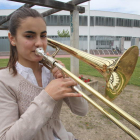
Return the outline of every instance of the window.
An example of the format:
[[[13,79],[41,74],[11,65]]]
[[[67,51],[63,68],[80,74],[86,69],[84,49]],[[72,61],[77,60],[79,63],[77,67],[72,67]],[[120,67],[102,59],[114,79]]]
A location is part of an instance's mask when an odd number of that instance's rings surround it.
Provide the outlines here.
[[[64,21],[64,17],[62,16],[60,16],[60,25],[63,25]]]
[[[130,19],[117,18],[117,21],[116,26],[130,27],[132,27],[132,20]]]
[[[83,25],[86,26],[87,26],[87,16],[84,16]]]
[[[109,17],[97,17],[95,18],[96,20],[95,25],[102,26],[115,26],[115,18]]]
[[[87,16],[79,16],[79,25],[82,26],[87,26]]]
[[[67,20],[66,18],[66,24],[69,25],[70,25],[70,16],[68,15],[66,16]]]
[[[61,15],[60,14],[59,19],[58,25],[62,26],[60,25],[66,26],[70,26],[70,15]]]
[[[125,37],[125,41],[130,41],[131,39],[131,37]]]
[[[132,27],[132,20],[130,19],[124,19],[124,27]]]
[[[82,23],[82,16],[79,16],[79,24],[81,27]]]
[[[94,26],[94,16],[91,16],[90,19],[90,26]]]
[[[94,26],[94,24],[97,26],[115,26],[130,27],[134,26],[135,27],[140,27],[140,20],[136,20],[128,19],[121,18],[107,17],[95,16],[95,19],[94,16],[90,16],[90,26]],[[70,15],[51,15],[43,18],[46,20],[47,26],[60,26],[64,25],[65,26],[69,26],[70,24]],[[88,17],[86,16],[80,15],[79,18],[79,26],[87,26],[88,22]],[[4,18],[6,16],[0,16],[0,20]],[[2,25],[8,25],[8,22],[7,22]]]
[[[59,16],[55,15],[51,15],[51,25],[53,26],[54,25],[58,25],[58,22],[57,17]]]
[[[103,17],[96,17],[96,24],[94,25],[102,26],[104,21]]]
[[[46,20],[47,26],[51,25],[51,16],[50,15],[46,17]]]
[[[134,20],[134,27],[140,27],[140,20]]]
[[[123,26],[123,19],[121,18],[117,18],[117,22],[116,26]]]
[[[44,17],[44,18],[47,24],[47,26],[54,26],[58,25],[58,16],[56,15],[50,15],[46,17]]]
[[[102,25],[102,18],[100,17],[99,16],[98,25]]]

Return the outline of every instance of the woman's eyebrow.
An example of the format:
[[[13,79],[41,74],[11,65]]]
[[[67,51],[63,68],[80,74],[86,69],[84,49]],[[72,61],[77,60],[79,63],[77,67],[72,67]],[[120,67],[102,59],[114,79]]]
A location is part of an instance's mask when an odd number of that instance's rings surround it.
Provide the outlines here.
[[[29,33],[36,34],[36,32],[32,31],[25,31],[25,33]],[[47,33],[47,31],[42,31],[44,32],[40,32],[42,33],[40,34]]]
[[[47,31],[42,31],[44,32],[40,32],[42,33],[40,34],[47,33]]]
[[[36,34],[35,32],[31,31],[25,31],[25,33],[29,33]]]

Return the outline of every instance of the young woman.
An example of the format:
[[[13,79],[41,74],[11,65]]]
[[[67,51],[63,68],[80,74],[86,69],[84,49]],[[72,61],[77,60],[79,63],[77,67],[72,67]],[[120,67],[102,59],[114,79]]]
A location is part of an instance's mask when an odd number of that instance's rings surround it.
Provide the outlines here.
[[[47,35],[46,26],[45,22],[43,18],[36,10],[26,8],[22,8],[13,13],[9,23],[9,32],[8,36],[10,41],[10,57],[7,69],[0,70],[0,139],[3,140],[73,140],[75,139],[72,133],[66,131],[59,118],[62,103],[64,100],[74,114],[83,116],[87,113],[88,107],[87,102],[82,98],[80,94],[74,92],[70,87],[76,85],[76,82],[69,78],[63,78],[61,73],[56,67],[51,71],[52,72],[38,62],[43,58],[35,54],[35,49],[39,47],[43,47],[44,51],[46,51],[47,41]]]

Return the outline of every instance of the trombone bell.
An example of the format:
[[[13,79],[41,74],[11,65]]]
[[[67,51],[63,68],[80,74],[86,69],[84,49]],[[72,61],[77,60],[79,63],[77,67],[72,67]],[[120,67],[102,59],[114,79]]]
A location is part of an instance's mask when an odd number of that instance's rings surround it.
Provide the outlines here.
[[[107,99],[112,100],[116,98],[122,91],[127,84],[135,68],[137,61],[138,57],[138,53],[139,51],[137,46],[133,46],[129,48],[117,61],[115,65],[112,70],[112,72],[113,73],[109,74],[109,80],[107,81],[105,94],[106,98],[109,98]]]

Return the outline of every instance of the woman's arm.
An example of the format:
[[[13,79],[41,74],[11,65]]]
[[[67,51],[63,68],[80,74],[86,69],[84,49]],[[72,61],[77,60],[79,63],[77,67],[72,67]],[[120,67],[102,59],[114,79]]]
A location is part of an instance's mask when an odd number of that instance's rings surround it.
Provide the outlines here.
[[[68,97],[64,98],[64,100],[66,103],[70,108],[73,113],[81,116],[85,116],[87,114],[88,110],[88,105],[87,101],[82,97],[81,96],[77,97]],[[56,79],[64,77],[63,76],[61,70],[59,70],[56,66],[54,69],[53,67],[52,73],[53,75]],[[60,61],[58,61],[61,65],[65,67],[65,65]],[[80,85],[77,85],[77,86],[81,91]]]
[[[39,130],[45,125],[47,121],[50,117],[52,115],[53,109],[56,103],[55,99],[54,101],[43,89],[41,92],[38,96],[36,96],[34,100],[29,107],[22,116],[19,116],[19,113],[18,104],[15,96],[12,94],[11,93],[9,88],[1,82],[0,83],[0,139],[3,140],[32,140]]]
[[[88,102],[82,97],[67,97],[69,98],[64,98],[64,100],[74,114],[81,116],[85,116],[87,114],[88,110]],[[80,85],[77,85],[77,86],[81,91]]]

